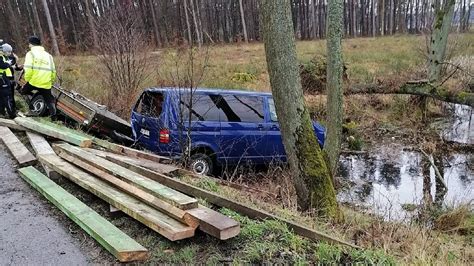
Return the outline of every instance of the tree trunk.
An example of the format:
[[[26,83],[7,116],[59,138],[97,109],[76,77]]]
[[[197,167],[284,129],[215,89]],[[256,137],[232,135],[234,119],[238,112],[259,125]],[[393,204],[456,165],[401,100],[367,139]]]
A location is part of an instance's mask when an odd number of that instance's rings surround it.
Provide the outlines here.
[[[449,91],[441,87],[437,87],[435,86],[427,80],[423,80],[419,81],[410,81],[399,87],[389,85],[369,84],[360,84],[352,85],[350,88],[346,89],[344,93],[348,95],[351,94],[404,94],[430,97],[441,101],[465,105],[474,107],[474,93],[466,91]]]
[[[46,0],[42,0],[42,2],[44,10],[48,25],[51,37],[52,47],[53,45],[53,50],[55,55],[58,56],[60,55],[58,43],[51,17],[48,5]]]
[[[91,11],[90,6],[89,0],[85,0],[86,16],[87,16],[90,32],[92,36],[93,45],[94,49],[98,49],[98,39],[94,21],[93,16]]]
[[[327,84],[326,89],[328,97],[327,98],[327,122],[328,124],[327,139],[325,148],[328,154],[332,174],[334,175],[337,168],[339,157],[342,134],[343,106],[343,69],[342,46],[341,42],[343,34],[343,0],[330,0],[328,3],[328,13],[327,56]]]
[[[162,47],[161,42],[158,25],[155,11],[154,2],[153,0],[149,0],[150,7],[150,11],[152,15],[152,19],[155,36],[156,44],[158,47]]]
[[[244,10],[242,0],[239,0],[240,13],[241,17],[242,28],[245,42],[248,43],[248,39],[246,23]]]
[[[271,85],[285,149],[290,167],[293,174],[293,180],[298,197],[298,204],[303,211],[314,207],[319,214],[329,217],[338,217],[340,214],[330,173],[322,152],[318,144],[308,110],[305,105],[299,72],[294,35],[292,24],[290,0],[262,0],[263,30],[267,64]]]
[[[384,36],[385,32],[385,0],[382,0],[380,7],[380,21],[381,25],[380,28],[381,36]]]
[[[188,7],[187,2],[189,0],[183,0],[184,4],[185,18],[186,22],[188,39],[189,45],[192,45],[193,43],[191,28],[190,22],[189,19]]]
[[[41,24],[36,3],[36,0],[33,0],[32,3],[32,9],[34,17],[38,32],[39,32],[39,37],[43,39],[44,39],[44,33]]]
[[[71,5],[71,3],[67,3],[67,10],[69,13],[69,20],[70,18],[72,28],[74,41],[76,48],[76,50],[79,46],[79,38],[78,33],[77,31],[74,17]]]
[[[432,33],[430,38],[429,69],[429,82],[438,82],[441,74],[441,68],[444,61],[448,38],[449,33],[454,12],[455,0],[448,0],[443,6],[438,8],[435,12],[435,18],[433,22],[433,26]]]
[[[371,7],[372,23],[372,37],[375,37],[376,35],[376,21],[375,10],[375,6],[376,0],[371,0]]]
[[[22,27],[12,27],[11,30],[13,34],[13,38],[15,46],[20,47],[21,47],[22,43],[24,42],[22,36],[21,38],[20,28]],[[8,19],[12,24],[14,20],[15,22],[16,17],[15,13],[11,4],[10,0],[7,0],[6,2],[8,13]]]

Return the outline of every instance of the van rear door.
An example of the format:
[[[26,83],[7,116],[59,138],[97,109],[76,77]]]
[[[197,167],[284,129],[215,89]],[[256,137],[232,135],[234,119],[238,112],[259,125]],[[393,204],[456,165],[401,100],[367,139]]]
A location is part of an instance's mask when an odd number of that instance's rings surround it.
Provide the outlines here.
[[[150,90],[144,92],[140,97],[135,106],[132,112],[131,121],[133,134],[136,142],[138,143],[148,150],[155,152],[159,152],[159,134],[161,128],[166,128],[166,112],[164,112],[166,102],[165,99],[166,93]]]

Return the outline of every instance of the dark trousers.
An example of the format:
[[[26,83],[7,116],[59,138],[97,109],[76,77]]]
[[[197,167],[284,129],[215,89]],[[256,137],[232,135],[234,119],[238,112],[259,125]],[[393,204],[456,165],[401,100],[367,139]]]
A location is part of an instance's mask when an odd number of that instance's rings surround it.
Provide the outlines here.
[[[26,83],[23,87],[21,91],[22,94],[28,94],[32,95],[33,93],[31,92],[36,91],[41,95],[42,95],[46,103],[49,113],[50,116],[55,116],[56,114],[55,100],[53,96],[52,97],[51,89],[38,88],[28,83]]]
[[[10,119],[12,119],[16,117],[16,110],[13,91],[13,83],[5,78],[0,93],[0,115],[4,116],[7,114]]]

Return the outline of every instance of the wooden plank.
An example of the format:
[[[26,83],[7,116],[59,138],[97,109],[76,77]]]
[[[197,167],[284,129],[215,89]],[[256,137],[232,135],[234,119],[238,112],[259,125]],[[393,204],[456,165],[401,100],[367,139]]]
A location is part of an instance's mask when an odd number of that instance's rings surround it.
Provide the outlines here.
[[[40,161],[46,164],[60,174],[97,196],[111,205],[132,217],[168,239],[172,241],[180,240],[194,236],[195,229],[181,223],[133,197],[115,188],[106,182],[85,172],[65,161],[55,155],[40,155]]]
[[[77,145],[81,147],[90,147],[92,144],[92,140],[88,138],[75,134],[68,132],[67,128],[58,126],[58,128],[54,128],[36,121],[30,118],[17,117],[15,120],[16,122],[24,127],[41,134],[49,136],[58,139],[63,140],[72,144]]]
[[[238,190],[251,192],[252,193],[257,193],[261,195],[265,195],[268,197],[273,198],[277,198],[278,196],[277,194],[273,193],[263,190],[247,186],[248,185],[239,184],[225,180],[213,177],[201,175],[196,174],[190,171],[178,168],[177,168],[173,171],[167,172],[169,173],[164,173],[142,165],[135,163],[135,165],[138,165],[149,169],[159,173],[172,175],[178,175],[187,176],[198,179],[207,178],[212,180],[218,184],[225,186],[227,186]]]
[[[110,184],[135,197],[141,200],[145,203],[159,210],[173,218],[183,223],[195,228],[199,225],[199,221],[195,218],[184,211],[142,190],[123,181],[108,173],[97,168],[92,166],[84,161],[65,153],[61,153],[60,157],[69,162],[102,179],[106,181]]]
[[[116,177],[127,183],[145,191],[183,210],[195,208],[198,206],[197,200],[152,180],[137,173],[129,170],[119,165],[94,155],[77,147],[72,146],[68,144],[56,144],[52,147],[58,154],[59,156],[63,156],[64,153],[78,158],[91,165]]]
[[[145,159],[159,163],[164,161],[168,161],[170,160],[169,158],[157,155],[147,152],[134,149],[123,146],[122,147],[122,153],[126,154],[126,155],[142,159]]]
[[[36,154],[36,156],[42,155],[55,154],[54,150],[52,148],[44,137],[35,133],[27,131],[26,134],[28,138],[30,143],[34,150]],[[58,174],[53,171],[47,166],[41,163],[42,166],[46,173],[48,177],[52,177]]]
[[[147,159],[140,159],[119,154],[95,149],[91,148],[87,148],[86,151],[94,154],[98,156],[109,160],[113,159],[118,160],[125,161],[129,163],[141,166],[160,173],[166,174],[174,172],[181,170],[173,165],[158,163]]]
[[[274,215],[265,211],[254,208],[219,195],[191,185],[184,182],[159,173],[154,172],[145,168],[124,162],[117,161],[117,163],[131,170],[148,177],[169,187],[195,197],[203,199],[212,204],[230,209],[254,219],[272,219],[280,221],[284,223],[297,234],[313,240],[320,240],[335,244],[347,246],[355,248],[361,248],[356,245],[336,238],[329,235],[285,219]]]
[[[204,232],[221,240],[226,240],[232,238],[236,236],[240,233],[240,224],[231,218],[204,206],[200,205],[199,207],[194,209],[189,210],[185,211],[199,221],[199,229]]]
[[[0,125],[0,137],[9,150],[12,155],[17,161],[20,167],[28,166],[32,165],[36,163],[36,159],[35,157],[12,132],[9,128]]]
[[[121,262],[141,261],[145,260],[149,257],[148,250],[142,246],[123,232],[93,210],[75,197],[31,166],[24,168],[18,170],[23,179],[27,182],[63,212],[68,217],[77,224],[92,237]]]
[[[15,122],[15,121],[10,119],[6,119],[0,118],[0,126],[8,127],[8,128],[20,131],[25,131],[26,129],[20,125]]]

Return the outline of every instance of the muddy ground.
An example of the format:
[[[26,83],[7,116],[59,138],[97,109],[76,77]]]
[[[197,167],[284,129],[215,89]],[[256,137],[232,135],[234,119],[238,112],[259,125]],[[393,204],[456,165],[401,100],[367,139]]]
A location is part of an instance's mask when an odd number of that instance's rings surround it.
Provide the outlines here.
[[[0,265],[81,265],[94,262],[97,255],[95,244],[85,236],[81,229],[71,222],[65,216],[25,182],[16,172],[16,165],[4,146],[0,143]]]

